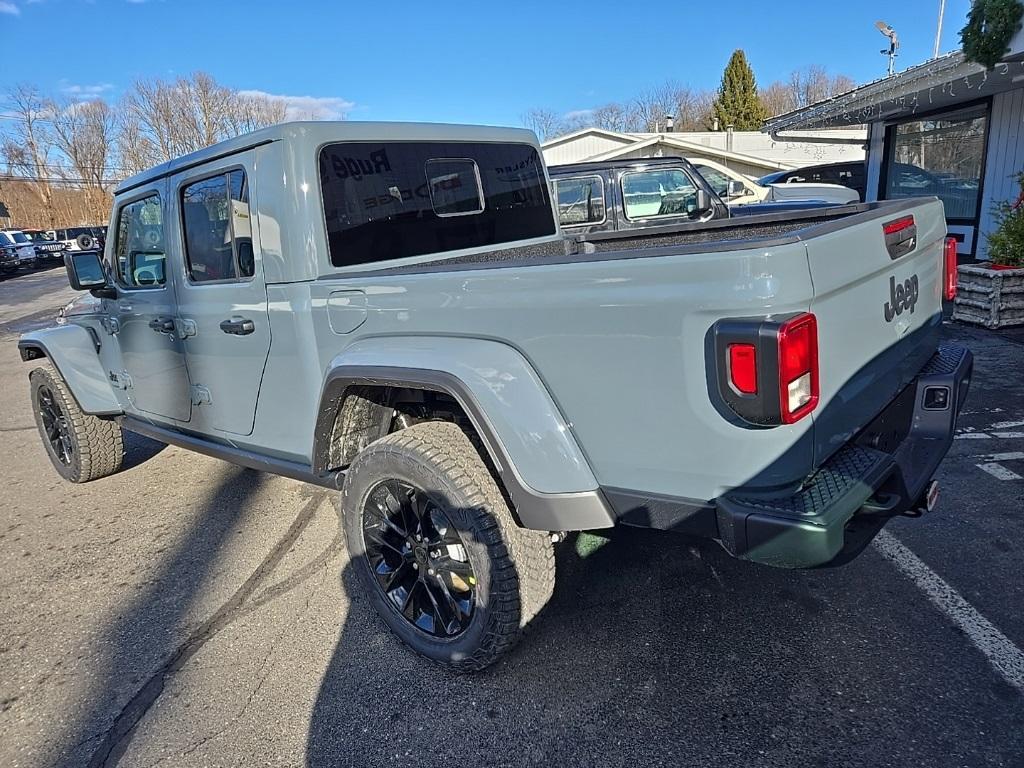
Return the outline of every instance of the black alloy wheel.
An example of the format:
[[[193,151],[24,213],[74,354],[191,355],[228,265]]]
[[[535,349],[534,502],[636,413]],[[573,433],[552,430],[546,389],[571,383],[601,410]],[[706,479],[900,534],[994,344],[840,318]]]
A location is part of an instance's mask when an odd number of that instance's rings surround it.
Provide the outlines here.
[[[476,605],[476,577],[464,543],[442,507],[424,491],[406,482],[387,478],[375,486],[366,497],[362,518],[363,541],[367,560],[375,581],[389,605],[410,624],[433,638],[448,639],[459,637],[471,623]]]
[[[60,407],[51,389],[46,386],[41,386],[38,390],[38,407],[44,433],[54,456],[63,466],[71,466],[74,449],[74,444],[67,418]]]

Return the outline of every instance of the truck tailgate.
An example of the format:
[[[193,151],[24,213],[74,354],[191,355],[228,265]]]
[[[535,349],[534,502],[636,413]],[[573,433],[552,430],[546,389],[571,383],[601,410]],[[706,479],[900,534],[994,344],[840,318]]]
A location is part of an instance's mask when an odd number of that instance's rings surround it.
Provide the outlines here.
[[[814,295],[810,310],[817,316],[819,340],[820,402],[815,415],[815,465],[819,465],[864,427],[906,386],[936,350],[941,320],[944,265],[943,250],[946,228],[942,203],[932,197],[889,205],[873,211],[844,219],[841,226],[825,225],[806,232],[806,244]]]

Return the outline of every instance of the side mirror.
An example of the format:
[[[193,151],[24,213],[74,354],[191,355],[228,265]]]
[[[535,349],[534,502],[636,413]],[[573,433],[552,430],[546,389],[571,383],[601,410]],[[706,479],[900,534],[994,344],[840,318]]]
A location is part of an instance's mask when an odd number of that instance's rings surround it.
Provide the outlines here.
[[[713,205],[710,197],[706,190],[698,188],[696,195],[696,211],[700,216],[713,209]]]
[[[65,251],[64,259],[70,285],[73,289],[81,291],[88,290],[99,298],[116,298],[116,293],[107,278],[99,253],[94,251],[79,252],[73,251]]]
[[[726,197],[731,198],[745,195],[747,191],[745,186],[742,181],[734,179],[728,181]]]

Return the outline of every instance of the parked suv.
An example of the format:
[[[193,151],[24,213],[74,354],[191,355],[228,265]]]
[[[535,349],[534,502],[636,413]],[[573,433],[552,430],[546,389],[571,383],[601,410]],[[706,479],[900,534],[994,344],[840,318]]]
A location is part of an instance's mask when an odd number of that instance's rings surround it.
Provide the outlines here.
[[[102,249],[106,236],[106,228],[99,226],[80,226],[51,230],[47,233],[55,240],[64,244],[66,249],[70,251]]]
[[[502,656],[549,600],[555,578],[554,546],[566,532],[627,525],[682,531],[716,540],[737,558],[780,567],[812,567],[849,560],[894,515],[933,508],[938,488],[931,477],[948,449],[971,376],[971,354],[961,347],[938,347],[942,300],[956,285],[941,203],[928,199],[849,206],[839,215],[677,226],[564,238],[559,230],[539,145],[529,130],[445,125],[311,122],[277,126],[238,137],[130,178],[117,187],[106,252],[70,252],[66,259],[71,284],[99,300],[64,314],[64,323],[21,336],[21,357],[35,364],[29,376],[33,414],[50,462],[71,483],[97,479],[121,468],[124,430],[337,491],[352,573],[387,626],[422,655],[461,671],[478,670]]]
[[[7,275],[17,272],[20,266],[20,262],[18,254],[18,247],[13,238],[3,231],[0,231],[0,273]]]
[[[6,229],[4,232],[14,245],[18,259],[19,266],[31,268],[35,266],[36,262],[36,252],[31,239],[20,230]]]
[[[67,247],[65,243],[56,240],[51,233],[43,230],[27,230],[21,230],[32,242],[36,254],[37,262],[42,263],[51,262],[58,262],[63,263],[63,254]]]

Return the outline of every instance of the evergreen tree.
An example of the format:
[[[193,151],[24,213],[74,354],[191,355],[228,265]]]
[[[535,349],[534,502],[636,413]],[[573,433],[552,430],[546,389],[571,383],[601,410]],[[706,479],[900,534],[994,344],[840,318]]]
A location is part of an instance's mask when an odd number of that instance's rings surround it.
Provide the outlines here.
[[[737,131],[752,130],[760,130],[768,115],[763,104],[758,95],[754,74],[742,50],[737,49],[732,55],[724,71],[721,83],[710,114],[712,120],[717,117],[720,129],[724,129],[731,124]]]

